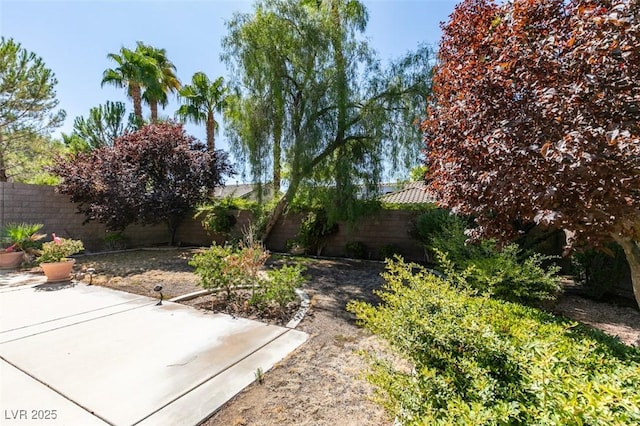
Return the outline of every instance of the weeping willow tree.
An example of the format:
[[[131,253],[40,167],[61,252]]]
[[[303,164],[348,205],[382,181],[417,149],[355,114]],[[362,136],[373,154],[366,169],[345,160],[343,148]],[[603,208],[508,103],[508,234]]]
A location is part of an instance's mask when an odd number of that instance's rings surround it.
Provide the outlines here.
[[[228,24],[229,33],[223,40],[223,59],[231,70],[234,99],[227,113],[227,135],[235,155],[247,161],[254,183],[270,182],[277,192],[282,187],[287,188],[273,214],[271,224],[275,222],[285,207],[298,197],[323,196],[322,204],[327,208],[331,220],[356,218],[360,200],[374,197],[387,165],[396,170],[416,166],[423,139],[416,123],[426,107],[425,99],[429,92],[433,54],[423,47],[384,68],[363,37],[367,19],[366,9],[360,2],[352,0],[264,0],[258,2],[252,14],[236,14]]]

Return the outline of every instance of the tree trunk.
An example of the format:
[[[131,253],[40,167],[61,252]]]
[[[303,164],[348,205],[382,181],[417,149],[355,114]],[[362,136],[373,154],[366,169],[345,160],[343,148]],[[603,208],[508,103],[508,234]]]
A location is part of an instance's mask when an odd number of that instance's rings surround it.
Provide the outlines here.
[[[281,137],[282,133],[281,124],[278,120],[274,127],[274,132],[273,139],[274,137],[273,154],[273,188],[272,188],[274,196],[280,193],[281,185]]]
[[[137,84],[131,84],[130,88],[130,92],[132,100],[133,100],[134,114],[140,124],[143,122],[142,110],[141,87]]]
[[[167,225],[170,237],[170,246],[175,246],[177,231],[182,221],[182,217],[173,217],[168,219],[166,223]]]
[[[4,156],[4,148],[3,141],[2,130],[0,127],[0,182],[7,182],[8,178],[6,172],[6,166]]]
[[[151,114],[151,122],[153,123],[157,123],[158,119],[158,105],[157,101],[151,101],[149,103]]]
[[[287,202],[286,196],[282,196],[275,207],[271,212],[263,233],[261,239],[264,243],[266,240],[276,224],[278,222],[288,203]]]
[[[285,210],[287,206],[294,196],[300,183],[300,179],[294,176],[285,194],[278,202],[275,208],[271,212],[261,239],[264,243],[268,237],[273,228],[277,223]]]
[[[630,268],[632,283],[635,299],[640,307],[640,249],[635,241],[631,238],[618,235],[613,235],[614,240],[623,248],[626,258]]]
[[[337,79],[336,83],[337,99],[337,124],[336,139],[338,148],[335,154],[335,171],[336,201],[338,209],[342,209],[344,191],[350,177],[349,169],[350,165],[346,159],[344,143],[346,130],[347,117],[348,85],[346,71],[346,62],[343,50],[343,35],[342,22],[337,2],[334,2],[331,7],[331,14],[336,30],[332,40],[334,58],[336,67]]]
[[[209,152],[213,153],[215,150],[215,122],[213,112],[209,111],[207,114],[206,127],[206,131],[207,145]]]

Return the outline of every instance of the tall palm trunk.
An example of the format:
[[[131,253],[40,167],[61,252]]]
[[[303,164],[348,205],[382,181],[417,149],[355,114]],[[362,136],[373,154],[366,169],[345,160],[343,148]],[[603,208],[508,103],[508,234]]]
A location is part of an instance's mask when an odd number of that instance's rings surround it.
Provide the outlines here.
[[[149,103],[151,114],[151,119],[152,123],[157,123],[158,119],[158,102],[156,101],[149,101]]]
[[[141,88],[139,84],[131,82],[129,86],[130,96],[133,101],[134,110],[134,114],[136,118],[139,122],[143,122],[142,107],[142,101]]]
[[[206,126],[206,130],[207,146],[210,153],[215,151],[215,124],[214,116],[212,111],[207,112]]]

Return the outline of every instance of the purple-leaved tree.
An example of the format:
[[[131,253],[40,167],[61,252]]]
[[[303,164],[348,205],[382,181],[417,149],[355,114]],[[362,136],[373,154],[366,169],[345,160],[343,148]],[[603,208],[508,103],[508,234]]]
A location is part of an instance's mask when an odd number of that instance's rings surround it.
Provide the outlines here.
[[[622,246],[631,269],[636,300],[640,302],[640,209],[640,7],[638,1],[618,0],[516,0],[498,4],[484,0],[464,0],[455,10],[449,23],[444,26],[432,97],[427,118],[423,124],[428,152],[429,178],[445,204],[457,211],[477,217],[475,234],[506,239],[514,235],[518,220],[550,225],[572,231],[574,246],[600,246],[607,241],[615,241]]]
[[[113,146],[101,148],[88,153],[82,153],[59,159],[52,168],[53,172],[63,179],[57,191],[69,195],[73,202],[79,203],[79,211],[85,215],[87,221],[94,220],[104,223],[109,230],[123,230],[132,223],[148,224],[165,223],[169,229],[171,244],[175,243],[176,232],[183,219],[198,203],[205,201],[214,188],[223,184],[223,176],[234,173],[224,151],[208,152],[205,145],[184,132],[182,125],[171,123],[158,123],[145,126],[138,131],[130,133],[116,139]]]

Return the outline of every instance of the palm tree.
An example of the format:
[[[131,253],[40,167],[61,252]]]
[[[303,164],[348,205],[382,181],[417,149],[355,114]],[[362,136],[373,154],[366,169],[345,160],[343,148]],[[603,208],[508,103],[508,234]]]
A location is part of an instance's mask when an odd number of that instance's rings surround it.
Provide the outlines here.
[[[137,45],[136,52],[146,57],[155,62],[156,68],[156,78],[153,80],[149,80],[142,95],[142,99],[150,106],[152,122],[157,122],[158,116],[158,103],[164,107],[168,104],[168,93],[173,93],[180,89],[181,84],[175,73],[176,69],[175,65],[167,58],[165,49],[160,49],[147,45],[138,40]]]
[[[119,54],[113,53],[108,54],[107,57],[115,62],[117,66],[104,71],[101,85],[110,84],[118,88],[126,88],[128,97],[132,99],[134,108],[134,115],[139,122],[143,122],[142,109],[142,88],[147,86],[150,81],[157,80],[158,69],[154,60],[149,57],[124,47],[121,47]]]
[[[178,96],[182,103],[176,114],[183,121],[191,120],[194,124],[200,124],[205,123],[206,127],[207,146],[210,152],[215,151],[215,143],[214,136],[219,124],[215,121],[214,112],[221,113],[225,105],[227,89],[224,85],[223,77],[219,77],[215,81],[211,82],[204,72],[196,72],[192,78],[192,84],[183,86],[178,92]]]

